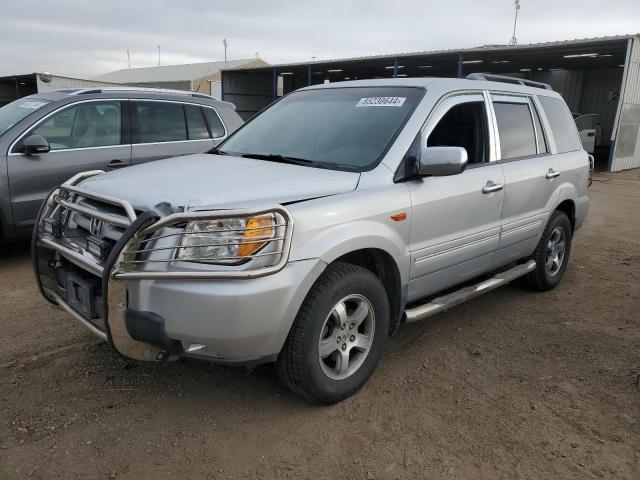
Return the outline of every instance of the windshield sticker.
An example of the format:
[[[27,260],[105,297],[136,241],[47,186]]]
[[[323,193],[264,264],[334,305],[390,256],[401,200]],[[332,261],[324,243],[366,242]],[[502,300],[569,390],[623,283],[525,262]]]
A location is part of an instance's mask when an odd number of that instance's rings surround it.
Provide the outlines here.
[[[42,106],[46,105],[47,102],[29,101],[28,101],[18,105],[20,108],[35,109],[41,108]]]
[[[398,107],[402,106],[406,99],[406,97],[366,97],[360,99],[356,105],[356,107]]]

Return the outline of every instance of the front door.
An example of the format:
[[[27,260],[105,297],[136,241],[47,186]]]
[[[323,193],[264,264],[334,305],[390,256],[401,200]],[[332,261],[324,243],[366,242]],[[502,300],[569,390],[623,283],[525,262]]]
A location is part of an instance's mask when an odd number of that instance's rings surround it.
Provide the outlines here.
[[[122,128],[123,123],[122,102],[117,100],[91,100],[77,103],[63,108],[42,119],[16,142],[8,156],[8,175],[14,219],[18,233],[31,229],[40,206],[51,189],[61,184],[77,173],[90,170],[110,170],[130,165],[131,147],[126,136],[126,129]],[[51,150],[47,153],[35,155],[22,154],[21,141],[30,135],[42,135],[48,140]]]
[[[492,257],[499,244],[500,225],[504,181],[501,166],[491,162],[493,154],[487,103],[482,93],[450,96],[439,104],[427,124],[422,137],[428,146],[460,146],[467,150],[469,164],[463,173],[450,176],[421,178],[409,182],[412,203],[411,250],[411,265],[409,293],[409,301],[429,295],[484,273],[490,268]]]

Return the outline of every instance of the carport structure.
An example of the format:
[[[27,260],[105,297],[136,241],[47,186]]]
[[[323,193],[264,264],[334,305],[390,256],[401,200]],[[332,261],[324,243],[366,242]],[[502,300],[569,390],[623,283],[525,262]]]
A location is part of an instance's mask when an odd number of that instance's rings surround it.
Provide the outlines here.
[[[222,99],[235,103],[238,113],[246,120],[281,96],[304,86],[349,80],[400,77],[464,77],[472,73],[489,73],[514,76],[548,83],[564,97],[572,111],[584,114],[597,114],[596,154],[602,168],[613,171],[640,167],[640,35],[616,36],[511,46],[495,45],[456,50],[445,50],[383,55],[310,62],[272,65],[265,67],[237,70],[223,70],[221,81]]]

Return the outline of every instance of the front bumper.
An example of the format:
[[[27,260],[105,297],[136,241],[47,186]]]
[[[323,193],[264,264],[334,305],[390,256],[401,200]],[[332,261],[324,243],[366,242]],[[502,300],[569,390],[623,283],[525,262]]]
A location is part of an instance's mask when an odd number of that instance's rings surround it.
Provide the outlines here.
[[[275,359],[282,347],[301,304],[312,285],[326,266],[319,258],[285,263],[265,275],[252,272],[246,275],[237,274],[227,279],[218,274],[208,277],[204,273],[175,276],[170,271],[145,273],[139,271],[132,275],[122,274],[118,267],[126,253],[128,244],[150,225],[162,223],[154,213],[146,212],[133,219],[104,262],[99,262],[85,251],[75,249],[63,238],[58,238],[40,229],[42,218],[49,218],[57,207],[55,193],[43,206],[37,220],[32,241],[33,265],[39,287],[45,298],[61,307],[95,334],[104,339],[121,355],[137,360],[160,361],[181,356],[200,358],[219,363],[252,364]]]
[[[223,280],[140,280],[127,282],[128,308],[140,312],[152,312],[163,319],[167,337],[180,342],[186,355],[235,362],[274,358],[280,351],[301,304],[312,285],[326,265],[319,259],[291,262],[279,272],[268,276],[244,280],[231,279]]]

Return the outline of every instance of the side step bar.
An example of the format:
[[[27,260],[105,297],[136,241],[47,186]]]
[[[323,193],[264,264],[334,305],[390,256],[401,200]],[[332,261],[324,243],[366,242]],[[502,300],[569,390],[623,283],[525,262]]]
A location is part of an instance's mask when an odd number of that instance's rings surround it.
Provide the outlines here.
[[[536,262],[530,259],[528,262],[514,267],[496,275],[475,285],[469,286],[440,297],[434,299],[426,303],[405,310],[406,318],[407,323],[418,321],[444,311],[497,288],[527,274],[536,268]]]

